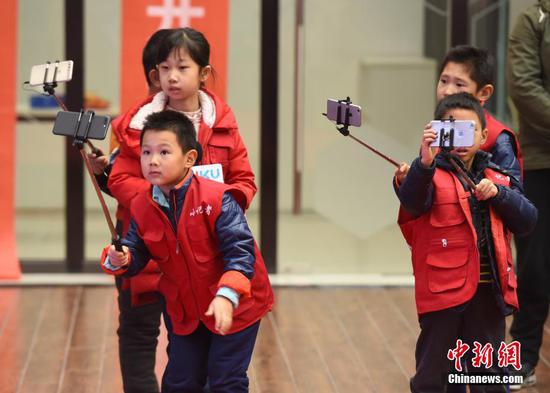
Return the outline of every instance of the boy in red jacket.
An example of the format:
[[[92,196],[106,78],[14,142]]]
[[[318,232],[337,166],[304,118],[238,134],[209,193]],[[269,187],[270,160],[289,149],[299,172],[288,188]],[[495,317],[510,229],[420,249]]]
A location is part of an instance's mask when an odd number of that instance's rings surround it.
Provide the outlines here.
[[[510,244],[511,234],[527,234],[534,228],[537,216],[536,208],[524,197],[520,181],[502,172],[499,167],[489,162],[489,155],[479,149],[488,139],[484,113],[477,99],[466,92],[444,97],[435,110],[435,119],[473,120],[476,124],[473,147],[457,148],[446,155],[438,154],[439,148],[429,146],[437,139],[437,134],[428,124],[424,130],[420,157],[414,160],[406,178],[397,190],[400,203],[399,224],[412,253],[412,260],[415,279],[415,296],[421,330],[416,349],[416,374],[411,380],[411,392],[448,392],[447,382],[453,362],[457,373],[462,367],[461,356],[452,351],[462,342],[468,372],[477,372],[503,376],[505,368],[499,366],[497,354],[505,334],[505,316],[518,309],[515,278]],[[494,351],[489,354],[484,369],[471,361],[476,342],[485,348],[489,345]],[[470,392],[507,392],[505,384],[487,386],[471,385]],[[471,189],[466,179],[458,175],[450,161],[449,154],[456,158],[456,162],[476,185]]]
[[[460,45],[450,49],[443,60],[439,72],[439,78],[436,90],[436,98],[438,102],[450,95],[462,92],[468,93],[478,99],[482,106],[489,100],[494,91],[494,59],[486,50],[466,45]],[[517,179],[522,181],[522,158],[518,138],[514,131],[494,118],[488,111],[484,109],[484,114],[487,131],[487,137],[480,148],[491,154],[491,161]],[[399,182],[403,182],[409,167],[403,163],[395,173]]]
[[[242,205],[248,208],[257,189],[254,180],[254,176],[248,160],[248,155],[232,111],[227,104],[203,87],[212,72],[210,62],[210,45],[202,33],[190,28],[160,30],[156,35],[158,39],[143,50],[144,70],[152,94],[113,122],[113,132],[120,147],[108,179],[108,191],[118,200],[117,217],[122,236],[127,232],[130,220],[129,209],[132,200],[140,190],[149,189],[149,184],[143,177],[140,166],[140,138],[145,118],[150,114],[169,109],[181,111],[192,121],[203,150],[201,164],[218,164],[222,169],[224,182],[241,189]],[[125,392],[130,393],[145,392],[149,393],[158,391],[154,370],[155,354],[160,322],[160,311],[158,291],[160,272],[156,263],[150,263],[140,274],[129,279],[116,279],[119,292],[120,325],[118,329],[120,356]]]
[[[207,377],[212,392],[248,392],[248,379],[246,373],[251,357],[260,319],[272,308],[273,296],[265,266],[249,229],[242,209],[246,200],[240,189],[194,175],[190,169],[198,158],[200,149],[196,140],[193,125],[185,115],[172,111],[163,111],[149,115],[144,123],[140,138],[141,152],[141,169],[150,186],[136,195],[131,204],[132,221],[123,243],[124,251],[119,253],[111,245],[107,258],[103,258],[102,267],[109,274],[129,276],[139,273],[152,258],[156,261],[163,273],[159,287],[165,302],[165,317],[170,347],[168,364],[163,377],[162,392],[202,392]]]

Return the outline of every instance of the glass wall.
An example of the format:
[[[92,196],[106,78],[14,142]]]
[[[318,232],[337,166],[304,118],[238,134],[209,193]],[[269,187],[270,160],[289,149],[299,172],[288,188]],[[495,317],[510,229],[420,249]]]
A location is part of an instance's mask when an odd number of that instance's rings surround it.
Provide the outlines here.
[[[293,131],[292,112],[294,104],[292,70],[282,66],[280,150],[281,180],[279,247],[279,272],[302,274],[408,273],[410,269],[409,254],[396,223],[398,205],[391,184],[394,167],[349,138],[343,137],[321,113],[326,111],[327,98],[343,99],[349,95],[353,102],[362,107],[362,127],[351,128],[351,133],[398,161],[410,161],[416,153],[420,131],[430,118],[434,103],[436,62],[423,56],[424,11],[422,1],[396,3],[379,0],[342,2],[335,8],[330,1],[306,1],[304,11],[304,31],[303,112],[303,149],[301,153],[303,169],[302,212],[298,215],[292,214],[292,179],[294,175],[288,155],[292,150]],[[282,1],[282,31],[294,31],[294,1]],[[281,44],[282,64],[294,64],[293,35],[286,33]]]
[[[363,109],[363,125],[351,129],[351,133],[396,160],[409,162],[417,155],[421,129],[431,118],[434,106],[438,63],[449,45],[450,1],[427,1],[347,0],[336,3],[328,0],[303,0],[303,25],[298,42],[302,43],[299,99],[295,98],[296,0],[280,0],[279,60],[278,245],[278,273],[299,274],[407,274],[411,271],[409,252],[396,225],[398,205],[391,183],[394,167],[349,138],[343,137],[321,113],[326,111],[327,98],[343,99],[348,96]],[[63,260],[65,256],[65,150],[63,138],[51,135],[53,118],[58,109],[21,87],[18,91],[17,160],[17,235],[20,258],[24,260]],[[234,111],[259,185],[260,148],[260,90],[261,0],[230,0],[229,14],[227,100]],[[102,113],[114,115],[119,113],[121,0],[87,0],[85,4],[85,90],[88,102]],[[19,85],[27,79],[31,65],[64,58],[64,0],[19,0],[19,51],[18,55]],[[499,72],[496,99],[491,108],[501,114],[506,98],[502,77],[505,64],[505,41],[510,19],[532,1],[524,0],[518,2],[469,0],[470,41],[474,44],[487,47],[496,55]],[[97,200],[86,174],[85,258],[95,262],[102,248],[109,240],[109,233]],[[255,233],[259,233],[259,198],[257,194],[247,216]],[[297,162],[292,161],[295,140],[300,141]],[[293,185],[297,175],[301,175],[301,188],[298,194]],[[115,203],[107,197],[113,218]],[[97,143],[108,152],[109,142]],[[295,215],[297,194],[301,210]],[[296,123],[294,109],[297,104],[299,117]],[[62,95],[65,89],[61,85],[57,91]]]

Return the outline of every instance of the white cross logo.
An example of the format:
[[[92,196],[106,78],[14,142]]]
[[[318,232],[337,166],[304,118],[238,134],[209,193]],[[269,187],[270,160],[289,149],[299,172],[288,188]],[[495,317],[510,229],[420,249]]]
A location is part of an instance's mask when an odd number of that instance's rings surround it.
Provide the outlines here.
[[[189,27],[191,18],[203,18],[205,15],[205,7],[195,7],[191,6],[191,0],[180,0],[180,6],[174,6],[174,0],[164,0],[163,5],[161,6],[148,6],[146,10],[147,16],[154,17],[162,17],[159,29],[172,28],[174,23],[174,19],[178,18],[180,23],[178,27]]]

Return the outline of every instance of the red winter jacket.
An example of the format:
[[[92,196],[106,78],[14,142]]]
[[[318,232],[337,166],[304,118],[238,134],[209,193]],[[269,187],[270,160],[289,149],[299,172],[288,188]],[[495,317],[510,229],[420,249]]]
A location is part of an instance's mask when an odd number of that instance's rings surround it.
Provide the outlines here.
[[[254,180],[254,175],[251,169],[246,148],[240,135],[234,115],[229,106],[211,92],[204,89],[201,93],[201,105],[203,109],[203,119],[199,128],[198,139],[203,149],[203,157],[200,164],[221,164],[225,183],[238,188],[244,197],[237,201],[244,209],[248,208],[257,190]],[[108,187],[112,194],[118,200],[117,219],[123,223],[123,234],[127,232],[130,219],[129,208],[132,199],[140,192],[148,189],[150,184],[142,177],[140,159],[140,136],[144,119],[151,113],[164,110],[166,105],[166,96],[162,92],[148,98],[112,122],[112,128],[119,145],[120,153],[114,162],[108,181]],[[138,295],[158,291],[159,268],[151,262],[140,275],[125,281],[124,287],[132,290],[132,305],[143,303]]]
[[[136,230],[131,230],[131,236],[138,235],[145,245],[149,254],[157,263],[163,273],[160,280],[160,291],[165,298],[167,310],[171,318],[174,334],[185,335],[192,333],[201,321],[214,333],[214,317],[206,317],[204,314],[220,287],[230,287],[240,295],[239,305],[235,310],[230,334],[244,329],[257,321],[270,310],[273,304],[273,295],[263,258],[254,242],[254,252],[253,275],[251,280],[238,270],[232,270],[234,264],[222,255],[216,229],[216,223],[221,211],[223,193],[227,191],[238,198],[241,190],[194,175],[187,189],[175,231],[167,216],[152,198],[150,189],[140,193],[132,200],[131,210]],[[113,272],[104,268],[108,274],[135,274],[148,260],[149,256],[131,248],[132,256],[128,269]]]
[[[523,176],[523,161],[519,141],[517,135],[508,127],[496,119],[485,109],[486,128],[488,129],[488,134],[486,142],[481,147],[482,150],[490,153],[493,155],[491,161],[499,166],[513,175],[516,175],[517,167],[513,168],[509,168],[507,164],[514,161],[510,155],[514,155],[518,160],[521,179]],[[510,148],[500,148],[497,146],[497,138],[503,133],[507,134],[512,138],[513,150],[512,152]]]
[[[466,302],[473,297],[477,289],[480,276],[480,263],[477,245],[477,234],[473,223],[468,200],[471,192],[466,192],[457,177],[445,170],[437,169],[433,178],[434,190],[432,207],[428,212],[415,218],[409,214],[401,207],[398,222],[402,232],[412,252],[412,260],[415,279],[415,295],[418,314],[446,309]],[[493,237],[496,265],[500,286],[505,303],[517,310],[518,304],[516,292],[517,287],[510,244],[511,234],[490,205],[491,232]],[[489,169],[485,169],[485,176],[496,184],[510,186],[510,177]]]

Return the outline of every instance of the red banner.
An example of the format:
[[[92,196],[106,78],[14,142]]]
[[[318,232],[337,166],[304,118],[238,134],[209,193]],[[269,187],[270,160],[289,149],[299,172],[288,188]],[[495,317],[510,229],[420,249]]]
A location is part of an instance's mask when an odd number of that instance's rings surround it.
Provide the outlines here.
[[[229,7],[228,0],[122,0],[121,26],[121,69],[120,112],[122,113],[146,96],[147,90],[146,82],[141,62],[142,50],[150,35],[160,28],[168,28],[191,27],[202,32],[210,43],[211,51],[211,63],[215,71],[215,78],[210,78],[207,87],[212,90],[224,100],[226,95],[228,29]]]
[[[0,37],[2,37],[2,45],[0,45],[0,59],[2,59],[2,66],[0,74],[0,138],[3,147],[0,157],[0,279],[10,279],[19,278],[21,274],[16,248],[15,225],[15,148],[15,134],[16,120],[15,107],[16,95],[17,29],[17,0],[1,0],[0,5],[0,14],[3,18],[0,28]]]

